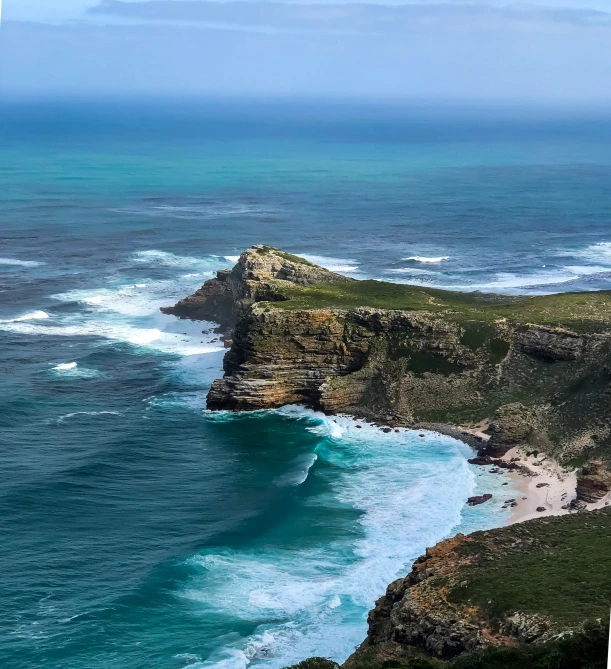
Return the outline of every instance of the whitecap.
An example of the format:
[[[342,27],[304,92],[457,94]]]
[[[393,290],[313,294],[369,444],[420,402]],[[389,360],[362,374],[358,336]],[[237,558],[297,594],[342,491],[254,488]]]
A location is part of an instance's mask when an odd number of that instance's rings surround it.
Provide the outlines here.
[[[296,458],[292,464],[295,468],[295,470],[278,477],[275,479],[274,483],[279,486],[298,486],[302,484],[307,480],[309,472],[316,462],[318,458],[315,452],[309,454],[305,454]]]
[[[161,265],[172,267],[205,267],[214,270],[213,266],[218,260],[218,256],[209,256],[203,257],[185,256],[179,255],[169,252],[157,250],[136,251],[132,256],[136,262]]]
[[[239,260],[239,256],[229,256],[227,255],[223,257],[230,262],[237,263]]]
[[[54,369],[52,370],[63,371],[75,369],[78,366],[76,362],[72,362],[68,363],[62,363],[52,368]]]
[[[67,420],[80,416],[100,416],[113,415],[118,416],[123,415],[119,412],[113,411],[80,411],[78,412],[74,412],[62,415],[56,419],[56,423],[59,424],[63,423]]]
[[[38,325],[28,322],[0,322],[0,330],[9,331],[27,335],[73,337],[102,337],[110,340],[148,348],[164,353],[186,356],[191,356],[224,351],[224,346],[209,342],[201,336],[186,336],[176,333],[164,332],[157,328],[140,328],[129,325],[109,322],[91,320],[84,323],[49,326]]]
[[[599,242],[588,246],[586,248],[574,250],[562,250],[557,252],[557,255],[574,257],[600,263],[601,262],[611,262],[611,242]]]
[[[419,256],[410,256],[402,259],[406,261],[411,261],[423,263],[439,263],[450,259],[450,256],[439,256],[435,257]]]
[[[17,259],[7,258],[0,258],[0,265],[18,266],[25,267],[34,267],[39,266],[45,264],[45,263],[37,261],[29,261]]]
[[[307,254],[300,254],[301,257],[315,264],[325,268],[332,272],[343,273],[352,273],[357,272],[359,268],[355,260]]]
[[[41,310],[38,310],[33,312],[27,313],[21,316],[10,319],[4,320],[0,320],[0,323],[17,323],[24,322],[32,320],[43,320],[49,318],[49,314]]]
[[[79,366],[76,362],[71,362],[67,363],[61,363],[51,368],[51,372],[56,376],[65,379],[89,379],[103,376],[103,373],[98,370]]]
[[[409,267],[407,268],[400,268],[390,269],[386,271],[389,273],[399,274],[422,275],[435,275],[439,276],[439,273],[434,271],[418,268],[413,268]]]

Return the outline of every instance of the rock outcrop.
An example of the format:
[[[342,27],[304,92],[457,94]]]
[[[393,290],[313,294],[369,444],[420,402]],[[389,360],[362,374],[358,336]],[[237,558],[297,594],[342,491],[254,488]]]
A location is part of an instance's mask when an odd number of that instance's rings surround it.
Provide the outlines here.
[[[490,419],[489,438],[480,455],[500,458],[509,448],[519,445],[566,459],[588,459],[591,453],[606,462],[611,451],[611,292],[529,298],[462,294],[372,281],[354,281],[279,250],[257,245],[243,253],[233,270],[224,270],[191,296],[164,311],[184,317],[211,320],[232,329],[233,343],[224,360],[224,377],[215,381],[207,397],[210,409],[252,410],[278,407],[290,403],[301,403],[326,412],[347,412],[388,425],[422,426],[437,429]],[[600,485],[584,475],[581,489]]]
[[[577,499],[587,503],[596,503],[605,497],[611,490],[611,473],[606,467],[604,463],[598,460],[592,460],[584,465],[577,478],[577,485],[576,489],[577,495]]]
[[[220,270],[215,278],[209,280],[199,290],[170,307],[162,308],[162,312],[184,318],[216,322],[226,328],[234,327],[238,319],[257,301],[272,301],[283,298],[276,282],[285,282],[300,285],[308,285],[326,282],[348,282],[353,280],[315,265],[304,259],[264,245],[256,245],[242,253],[237,263],[232,269]]]
[[[606,509],[583,515],[539,519],[512,526],[465,536],[460,534],[438,544],[417,560],[408,575],[392,583],[369,615],[367,639],[344,665],[345,669],[375,666],[375,661],[387,657],[390,649],[398,657],[408,657],[410,648],[423,650],[436,657],[448,659],[467,651],[473,651],[492,646],[539,643],[578,630],[584,621],[583,614],[564,608],[573,599],[576,609],[591,598],[601,603],[591,605],[590,614],[593,619],[602,611],[607,616],[605,600],[594,594],[601,585],[595,574],[603,575],[611,558],[607,551],[611,535],[611,510]],[[582,585],[575,581],[575,564],[580,564],[584,581]],[[528,591],[529,578],[533,592]],[[525,569],[529,575],[521,579]]]

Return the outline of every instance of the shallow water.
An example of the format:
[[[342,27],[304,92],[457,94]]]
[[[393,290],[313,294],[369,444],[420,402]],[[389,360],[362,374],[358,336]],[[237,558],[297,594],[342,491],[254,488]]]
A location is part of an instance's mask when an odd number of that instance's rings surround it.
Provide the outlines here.
[[[223,349],[212,324],[178,321],[157,311],[196,289],[218,268],[232,265],[243,248],[258,241],[277,245],[347,274],[457,287],[536,292],[608,287],[611,270],[609,122],[524,120],[490,123],[377,116],[337,118],[323,110],[312,119],[277,111],[175,109],[93,108],[76,104],[69,107],[0,108],[0,383],[3,475],[0,485],[3,550],[0,554],[0,658],[4,666],[85,669],[254,666],[275,669],[314,653],[344,659],[365,636],[367,612],[379,595],[427,546],[452,533],[503,524],[508,516],[496,503],[467,509],[463,502],[474,492],[510,493],[502,479],[467,465],[468,448],[445,436],[404,432],[386,434],[345,417],[327,418],[296,407],[247,415],[205,412],[205,395],[211,380],[220,374]]]

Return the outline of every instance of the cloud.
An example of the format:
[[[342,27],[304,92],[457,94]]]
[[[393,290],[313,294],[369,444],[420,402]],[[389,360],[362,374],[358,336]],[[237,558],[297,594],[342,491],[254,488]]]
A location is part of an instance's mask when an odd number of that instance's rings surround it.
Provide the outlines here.
[[[59,26],[9,21],[3,25],[0,43],[0,61],[12,63],[10,68],[0,68],[0,94],[97,96],[102,95],[205,96],[209,95],[355,97],[375,99],[420,100],[559,101],[578,104],[610,100],[608,84],[611,73],[608,31],[571,25],[568,37],[565,29],[519,33],[499,27],[493,30],[471,26],[459,31],[449,24],[429,23],[407,24],[401,32],[332,35],[322,30],[302,33],[225,31],[190,25],[67,25]]]
[[[270,1],[266,2],[231,1],[219,2],[200,0],[152,0],[145,2],[125,2],[121,0],[104,0],[89,10],[90,14],[153,22],[197,24],[224,29],[261,30],[296,32],[375,34],[399,34],[419,26],[435,26],[441,31],[447,30],[468,32],[504,28],[519,30],[532,28],[542,30],[559,26],[574,26],[598,28],[611,26],[611,13],[589,8],[506,5],[448,3],[444,4],[421,2],[401,5],[383,4],[331,3],[302,4]]]

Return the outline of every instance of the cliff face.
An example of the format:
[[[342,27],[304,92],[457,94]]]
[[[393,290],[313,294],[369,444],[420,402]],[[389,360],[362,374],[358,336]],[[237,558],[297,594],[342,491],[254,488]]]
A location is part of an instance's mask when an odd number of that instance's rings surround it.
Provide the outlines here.
[[[232,330],[232,345],[224,360],[224,378],[215,380],[208,394],[210,409],[251,410],[301,403],[326,412],[347,412],[382,423],[432,427],[489,421],[489,438],[480,454],[499,457],[516,444],[583,463],[576,491],[583,501],[599,501],[611,488],[611,293],[603,292],[524,298],[456,293],[370,281],[352,281],[268,246],[246,250],[233,270],[224,270],[191,296],[164,311],[181,316],[215,321]],[[611,508],[595,512],[543,519],[443,541],[416,561],[410,574],[390,585],[369,616],[369,637],[344,666],[348,669],[403,666],[416,651],[445,659],[490,646],[540,642],[580,628],[585,618],[607,617],[611,585],[604,575],[611,573]]]
[[[611,296],[601,293],[523,299],[459,294],[376,282],[355,282],[268,247],[255,247],[246,251],[232,271],[225,271],[166,312],[233,325],[233,343],[224,360],[224,378],[214,381],[207,400],[210,409],[255,410],[299,402],[326,412],[343,411],[384,423],[427,426],[468,424],[490,419],[490,439],[483,452],[496,457],[518,444],[568,459],[583,457],[607,460],[611,445]],[[611,482],[598,470],[579,488],[590,498],[611,487]],[[400,306],[396,308],[351,305],[360,303]],[[580,332],[575,327],[583,322],[589,326]]]
[[[326,282],[348,282],[350,279],[317,266],[301,258],[264,245],[256,245],[242,253],[236,265],[231,269],[217,271],[217,277],[208,281],[198,291],[182,300],[172,307],[162,308],[162,312],[184,318],[216,322],[226,328],[233,328],[240,317],[247,312],[249,307],[257,301],[282,299],[275,285],[276,282],[303,285]]]
[[[391,658],[400,660],[409,657],[411,649],[421,649],[434,656],[447,659],[467,651],[479,650],[486,647],[544,642],[566,633],[579,630],[586,619],[606,618],[611,587],[604,575],[611,566],[611,509],[584,514],[535,520],[512,526],[465,536],[459,535],[438,544],[415,562],[409,575],[392,583],[369,615],[368,638],[344,665],[345,669],[377,666],[378,661]]]

